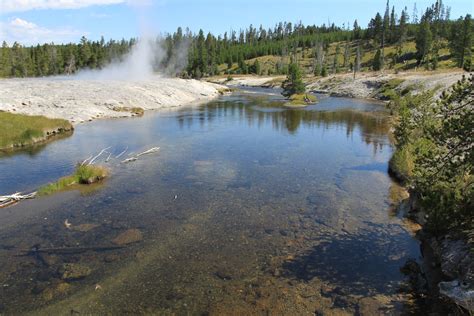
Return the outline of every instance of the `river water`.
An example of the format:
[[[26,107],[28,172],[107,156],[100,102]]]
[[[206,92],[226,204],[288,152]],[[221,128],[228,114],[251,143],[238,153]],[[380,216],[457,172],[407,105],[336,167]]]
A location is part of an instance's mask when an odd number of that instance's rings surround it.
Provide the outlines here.
[[[29,151],[0,157],[0,193],[34,190],[39,186],[71,173],[75,164],[106,147],[113,153],[109,162],[104,162],[105,155],[97,162],[110,168],[111,177],[102,184],[81,192],[73,190],[48,197],[23,202],[0,212],[0,313],[67,314],[125,314],[262,315],[339,314],[402,313],[411,311],[410,296],[400,268],[408,258],[419,258],[419,244],[413,236],[412,226],[393,211],[401,189],[387,175],[387,165],[392,152],[389,136],[389,117],[383,106],[365,101],[321,96],[318,104],[296,110],[285,109],[277,90],[245,89],[204,105],[149,113],[142,118],[103,120],[78,126],[72,136]],[[126,149],[124,157],[157,146],[161,148],[158,154],[147,155],[132,163],[122,164],[114,156]],[[120,248],[109,248],[119,235],[131,231],[140,235],[137,241]],[[88,271],[77,278],[64,278],[64,271],[67,266]],[[54,249],[41,253],[26,251],[32,249]],[[56,249],[74,249],[66,254]]]

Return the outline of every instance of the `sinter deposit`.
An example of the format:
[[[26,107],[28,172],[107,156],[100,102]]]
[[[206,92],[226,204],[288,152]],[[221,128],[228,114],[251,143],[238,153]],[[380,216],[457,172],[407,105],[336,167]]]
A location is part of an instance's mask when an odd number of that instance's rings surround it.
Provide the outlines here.
[[[150,79],[139,81],[89,80],[60,78],[44,79],[14,79],[0,80],[0,111],[5,111],[33,115],[43,115],[48,117],[66,119],[75,124],[102,117],[117,117],[132,116],[131,111],[124,111],[124,108],[132,108],[137,107],[149,110],[199,103],[207,101],[218,96],[221,86],[215,84],[193,80],[187,80],[175,78],[166,78],[155,76]]]

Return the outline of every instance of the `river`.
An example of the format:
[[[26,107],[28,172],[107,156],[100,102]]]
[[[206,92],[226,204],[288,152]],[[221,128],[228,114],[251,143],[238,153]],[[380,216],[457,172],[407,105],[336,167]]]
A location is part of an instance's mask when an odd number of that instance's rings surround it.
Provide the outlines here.
[[[419,244],[413,235],[412,225],[395,212],[401,189],[388,177],[387,168],[392,149],[389,135],[389,116],[384,106],[367,101],[320,96],[319,104],[296,110],[285,109],[277,90],[248,88],[203,105],[146,113],[142,118],[101,120],[78,126],[72,136],[26,151],[0,157],[0,192],[33,191],[39,186],[71,173],[76,163],[109,146],[112,159],[106,163],[102,157],[99,162],[110,169],[111,175],[104,183],[79,192],[73,190],[48,197],[27,201],[0,211],[0,312],[50,314],[182,314],[205,315],[242,314],[248,315],[361,314],[384,312],[409,312],[411,296],[400,268],[408,258],[420,258]],[[157,146],[161,148],[159,154],[147,155],[132,163],[122,164],[112,157],[125,150],[136,153]],[[140,239],[121,248],[108,248],[119,235],[130,231],[139,232]],[[90,248],[86,251],[67,253],[26,253],[33,249]],[[86,269],[87,273],[76,279],[64,278],[64,270],[72,265]]]

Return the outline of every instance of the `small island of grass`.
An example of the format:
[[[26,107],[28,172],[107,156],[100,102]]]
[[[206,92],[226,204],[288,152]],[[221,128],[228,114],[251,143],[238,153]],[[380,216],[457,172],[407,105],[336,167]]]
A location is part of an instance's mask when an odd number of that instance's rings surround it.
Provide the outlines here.
[[[31,116],[0,111],[0,150],[5,150],[18,148],[28,146],[37,143],[45,141],[52,136],[69,132],[73,130],[73,126],[68,121],[61,119],[52,119],[42,116]]]
[[[289,102],[284,105],[285,107],[294,108],[298,108],[307,106],[310,104],[317,102],[316,96],[306,93],[306,88],[302,80],[302,76],[300,68],[297,64],[292,62],[289,66],[289,70],[287,78],[282,85],[283,90],[282,94],[289,99]]]
[[[50,195],[57,192],[62,191],[73,188],[78,185],[87,185],[99,182],[108,176],[108,172],[106,168],[100,166],[88,165],[78,165],[72,175],[64,177],[53,183],[48,184],[42,187],[38,191],[38,196],[45,196]]]
[[[305,107],[311,104],[313,104],[317,102],[317,97],[313,95],[305,93],[300,93],[302,94],[294,94],[289,97],[289,102],[285,103],[285,107],[294,108]]]

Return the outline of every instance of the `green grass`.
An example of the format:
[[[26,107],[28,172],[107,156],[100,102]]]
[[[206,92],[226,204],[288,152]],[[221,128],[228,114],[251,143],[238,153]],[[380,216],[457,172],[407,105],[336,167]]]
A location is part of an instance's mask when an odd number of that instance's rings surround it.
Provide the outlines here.
[[[41,116],[30,116],[26,115],[9,113],[0,111],[0,149],[7,149],[17,147],[21,147],[33,144],[38,141],[43,141],[49,136],[59,133],[72,130],[72,126],[68,121],[60,119],[52,119]]]
[[[392,175],[402,182],[405,182],[413,176],[414,162],[412,155],[410,146],[406,146],[402,148],[398,148],[394,153],[389,162],[389,169]]]
[[[144,109],[140,107],[114,107],[113,110],[117,112],[129,112],[138,116],[142,116],[144,113]]]
[[[397,88],[405,81],[402,79],[395,78],[390,80],[381,86],[379,90],[378,89],[378,94],[383,98],[381,99],[389,100],[393,100],[397,98],[400,94],[402,92],[397,92]]]
[[[306,106],[312,103],[313,103],[317,102],[317,97],[313,95],[304,93],[302,94],[294,94],[288,98],[290,101],[285,105],[290,106],[296,106],[294,107]]]
[[[76,185],[85,185],[95,183],[100,181],[107,177],[108,173],[107,169],[103,167],[99,166],[87,165],[78,165],[72,175],[64,177],[53,183],[51,183],[41,187],[38,191],[38,195],[45,196],[72,188]]]

